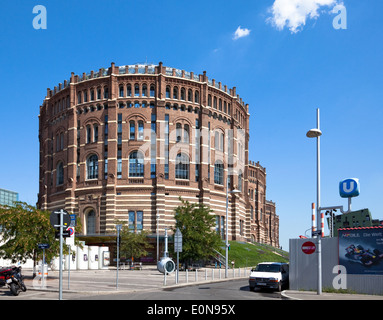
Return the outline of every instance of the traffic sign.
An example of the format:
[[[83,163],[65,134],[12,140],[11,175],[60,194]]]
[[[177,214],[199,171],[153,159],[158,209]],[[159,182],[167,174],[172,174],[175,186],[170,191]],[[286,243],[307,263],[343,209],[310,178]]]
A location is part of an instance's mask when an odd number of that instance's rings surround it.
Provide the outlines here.
[[[70,236],[72,236],[74,233],[74,228],[72,227],[70,227],[66,230],[68,231]]]
[[[351,178],[340,181],[339,186],[339,192],[341,197],[344,198],[349,198],[359,196],[360,192],[360,188],[359,179],[355,178]]]
[[[174,252],[182,252],[182,234],[179,229],[178,227],[174,236]]]
[[[315,252],[316,248],[315,244],[313,242],[309,241],[306,241],[308,242],[304,242],[301,248],[304,253],[307,254],[311,254]]]
[[[66,238],[71,236],[70,233],[70,231],[68,230],[63,230],[62,234],[63,238]],[[60,238],[60,231],[57,231],[56,229],[55,234],[55,238],[58,239]]]
[[[71,221],[70,226],[71,227],[76,227],[76,215],[74,214],[70,214]]]
[[[313,237],[316,236],[321,236],[322,234],[322,230],[314,230],[316,231],[312,231],[312,235]]]
[[[53,227],[58,228],[59,228],[60,222],[60,211],[62,210],[55,210],[57,211],[53,211],[50,216],[50,222]],[[62,209],[63,215],[63,224],[64,228],[63,229],[65,230],[70,226],[71,222],[71,218],[67,211],[63,210]]]

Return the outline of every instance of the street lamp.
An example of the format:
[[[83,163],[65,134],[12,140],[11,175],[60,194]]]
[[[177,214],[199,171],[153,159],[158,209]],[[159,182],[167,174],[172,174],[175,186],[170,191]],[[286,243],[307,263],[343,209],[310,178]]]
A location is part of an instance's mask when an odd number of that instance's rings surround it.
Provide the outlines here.
[[[236,189],[233,190],[229,192],[228,190],[229,188],[229,180],[227,176],[226,181],[226,208],[225,235],[225,278],[228,278],[228,250],[229,246],[228,239],[228,210],[229,194],[236,194],[241,193],[241,191]]]
[[[116,289],[118,289],[118,280],[119,264],[119,252],[120,236],[120,232],[122,228],[122,224],[118,224],[116,225],[117,233],[117,264],[116,281]]]
[[[321,224],[320,205],[320,137],[322,133],[320,129],[320,125],[319,108],[317,110],[317,128],[312,129],[307,132],[306,136],[309,138],[317,138],[317,221],[318,231]],[[321,251],[321,234],[318,233],[317,237],[318,239],[318,289],[317,293],[319,296],[322,292],[322,284]]]
[[[156,219],[156,229],[157,245],[157,263],[159,260],[159,224],[160,216],[159,211],[157,208]]]

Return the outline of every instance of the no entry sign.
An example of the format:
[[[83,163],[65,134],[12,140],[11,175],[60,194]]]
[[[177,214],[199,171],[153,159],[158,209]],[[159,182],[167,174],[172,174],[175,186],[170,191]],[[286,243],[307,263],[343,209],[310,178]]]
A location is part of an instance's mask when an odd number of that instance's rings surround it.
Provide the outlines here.
[[[315,244],[313,242],[309,241],[305,242],[304,242],[301,248],[302,248],[302,251],[306,254],[311,254],[315,252],[316,248]]]

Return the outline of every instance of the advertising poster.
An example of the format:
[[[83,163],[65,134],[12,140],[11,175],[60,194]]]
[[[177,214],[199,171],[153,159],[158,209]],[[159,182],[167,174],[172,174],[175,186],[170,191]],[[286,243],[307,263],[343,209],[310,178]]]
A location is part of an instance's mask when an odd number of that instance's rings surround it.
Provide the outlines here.
[[[383,227],[373,227],[370,228],[339,229],[339,264],[344,266],[346,269],[348,274],[370,274],[383,275]]]

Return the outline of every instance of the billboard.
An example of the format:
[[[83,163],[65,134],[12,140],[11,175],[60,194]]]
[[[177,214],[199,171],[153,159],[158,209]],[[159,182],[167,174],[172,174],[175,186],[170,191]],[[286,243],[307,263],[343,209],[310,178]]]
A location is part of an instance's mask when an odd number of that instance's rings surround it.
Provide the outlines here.
[[[371,227],[367,228],[359,228],[339,229],[339,265],[343,265],[346,269],[348,274],[370,274],[383,275],[383,227]]]

